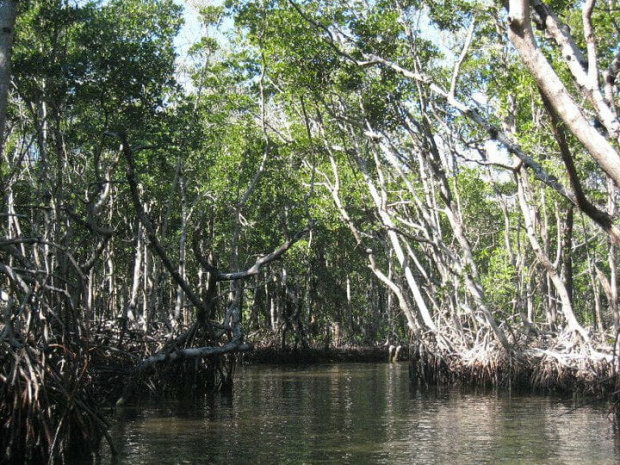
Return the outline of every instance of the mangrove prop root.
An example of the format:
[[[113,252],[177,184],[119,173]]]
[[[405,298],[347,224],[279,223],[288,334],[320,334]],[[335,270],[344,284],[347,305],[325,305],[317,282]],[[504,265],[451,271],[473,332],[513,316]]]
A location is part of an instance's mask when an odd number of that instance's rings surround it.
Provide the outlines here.
[[[459,347],[458,342],[452,341],[449,349],[444,345],[439,344],[431,337],[422,337],[411,341],[409,350],[410,376],[412,382],[426,387],[449,384],[463,384],[504,388],[523,388],[547,391],[564,391],[611,398],[617,389],[618,377],[614,368],[614,358],[608,347],[606,352],[594,346],[593,342],[585,342],[570,335],[559,335],[547,338],[544,345],[530,346],[521,350],[508,351],[501,347],[485,343]]]
[[[61,457],[81,458],[90,456],[98,450],[103,436],[110,440],[106,431],[107,425],[98,411],[90,391],[91,380],[87,370],[88,358],[79,349],[57,346],[42,350],[26,345],[20,349],[9,348],[0,355],[4,382],[0,391],[0,462],[5,463],[50,463]]]

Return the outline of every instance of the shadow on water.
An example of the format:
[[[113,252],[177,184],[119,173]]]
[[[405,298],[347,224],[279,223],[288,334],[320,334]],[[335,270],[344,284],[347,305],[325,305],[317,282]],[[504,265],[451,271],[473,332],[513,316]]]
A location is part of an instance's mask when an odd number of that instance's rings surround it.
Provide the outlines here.
[[[119,452],[119,463],[145,464],[156,463],[440,463],[608,463],[620,460],[618,437],[602,405],[579,406],[573,399],[484,390],[436,389],[430,390],[414,389],[409,382],[407,366],[398,364],[335,364],[293,368],[265,366],[245,367],[239,370],[235,387],[230,395],[215,395],[124,407],[115,413],[111,432]],[[104,450],[101,463],[112,463]]]

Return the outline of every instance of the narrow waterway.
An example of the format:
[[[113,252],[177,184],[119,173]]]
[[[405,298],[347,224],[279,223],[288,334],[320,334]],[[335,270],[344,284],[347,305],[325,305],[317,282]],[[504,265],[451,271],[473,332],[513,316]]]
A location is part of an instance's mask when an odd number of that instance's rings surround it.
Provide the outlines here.
[[[311,366],[302,368],[257,366],[239,368],[233,395],[124,407],[113,416],[111,432],[118,448],[120,463],[143,464],[196,464],[219,463],[250,464],[367,464],[451,463],[456,464],[503,463],[611,463],[620,461],[620,443],[603,406],[581,406],[569,399],[498,392],[476,392],[453,389],[425,391],[411,389],[406,364],[338,364]],[[110,463],[110,455],[104,452],[103,463]]]

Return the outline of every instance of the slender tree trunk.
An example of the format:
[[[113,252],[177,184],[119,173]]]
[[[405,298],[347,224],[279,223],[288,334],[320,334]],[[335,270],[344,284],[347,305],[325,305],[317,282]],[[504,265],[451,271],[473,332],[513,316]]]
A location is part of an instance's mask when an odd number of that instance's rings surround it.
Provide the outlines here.
[[[573,273],[572,250],[572,244],[574,221],[574,209],[570,206],[566,212],[563,224],[562,223],[559,216],[559,210],[557,210],[559,226],[561,226],[562,236],[562,244],[560,248],[561,252],[561,261],[562,265],[561,270],[561,275],[568,293],[570,301],[573,302],[573,290],[574,286]]]
[[[365,162],[358,156],[357,160],[380,218],[387,230],[387,235],[396,257],[404,273],[407,284],[415,302],[419,313],[427,328],[433,331],[437,329],[429,308],[422,295],[420,286],[417,279],[414,275],[400,238],[396,231],[396,226],[391,216],[386,207],[386,193],[383,191],[384,187],[384,182],[379,185],[382,190],[379,189],[368,172]],[[375,162],[379,171],[380,165],[375,155]]]
[[[14,32],[17,14],[17,0],[4,0],[0,2],[0,156],[4,149],[8,100],[9,91],[11,84],[11,63],[12,47],[14,36]]]
[[[519,203],[522,210],[525,225],[530,244],[538,259],[548,275],[559,298],[562,306],[562,313],[566,321],[568,331],[577,331],[586,342],[589,339],[586,331],[578,322],[574,314],[570,298],[563,281],[547,255],[537,239],[533,221],[531,217],[531,210],[527,203],[526,196],[530,197],[528,193],[525,169],[521,167],[521,171],[516,175],[517,179]]]
[[[364,251],[366,251],[370,265],[371,270],[378,278],[383,283],[392,291],[397,298],[400,309],[405,316],[410,330],[415,330],[421,327],[421,323],[418,321],[417,316],[405,295],[397,284],[380,270],[376,262],[373,250],[369,248]],[[359,247],[364,247],[364,242],[360,233],[347,211],[340,198],[340,183],[337,164],[333,153],[329,149],[333,178],[333,182],[324,174],[325,184],[329,191],[336,207],[340,214],[342,219],[349,229],[354,237],[356,242]],[[427,317],[432,325],[429,329],[433,329],[435,327],[429,314]],[[390,250],[396,254],[395,248],[391,246]],[[401,247],[401,256],[404,260],[404,254]],[[399,244],[397,236],[396,243]],[[426,309],[426,304],[422,302]],[[390,240],[394,239],[391,236]],[[427,323],[425,319],[424,323]]]
[[[143,229],[139,221],[135,221],[135,226],[136,230],[135,237],[135,245],[134,264],[132,273],[130,293],[128,300],[124,317],[130,321],[134,321],[137,316],[138,295],[142,276],[141,272],[144,267],[143,262]]]
[[[181,196],[181,226],[179,242],[179,254],[178,273],[183,279],[187,279],[186,272],[186,253],[188,220],[189,216],[184,176],[181,174],[179,181],[179,188]],[[177,286],[174,311],[173,317],[176,322],[180,321],[185,300],[185,294],[181,286]]]
[[[586,248],[587,254],[586,258],[588,267],[588,273],[594,301],[594,314],[596,322],[596,328],[602,334],[605,330],[605,324],[602,315],[602,307],[600,291],[600,285],[597,273],[597,269],[594,263],[594,260],[588,248]],[[586,235],[586,245],[588,240]]]
[[[612,314],[616,333],[620,332],[620,311],[618,299],[617,255],[618,247],[612,242],[609,247],[608,260],[610,270],[609,283],[610,281],[609,303]],[[616,190],[620,185],[612,183],[612,180],[608,180],[607,186],[608,196],[607,213],[612,217],[616,217],[617,213]]]

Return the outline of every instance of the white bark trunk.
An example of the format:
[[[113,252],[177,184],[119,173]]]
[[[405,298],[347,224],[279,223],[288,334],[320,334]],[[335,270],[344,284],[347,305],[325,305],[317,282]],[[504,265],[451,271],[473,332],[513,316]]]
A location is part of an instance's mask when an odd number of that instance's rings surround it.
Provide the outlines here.
[[[565,285],[552,263],[537,239],[533,221],[530,215],[532,209],[527,205],[526,194],[527,187],[524,182],[526,176],[522,167],[522,172],[517,177],[518,197],[523,215],[524,223],[530,244],[539,261],[546,271],[560,299],[562,312],[565,319],[568,331],[576,331],[582,336],[585,341],[589,339],[586,331],[579,323],[575,317],[569,295]]]
[[[541,91],[549,101],[568,128],[582,144],[607,175],[615,182],[616,186],[620,186],[620,155],[606,138],[599,133],[589,122],[571,96],[566,87],[560,79],[538,46],[534,37],[531,24],[530,9],[527,0],[511,0],[509,16],[509,37],[527,68],[534,78]]]

